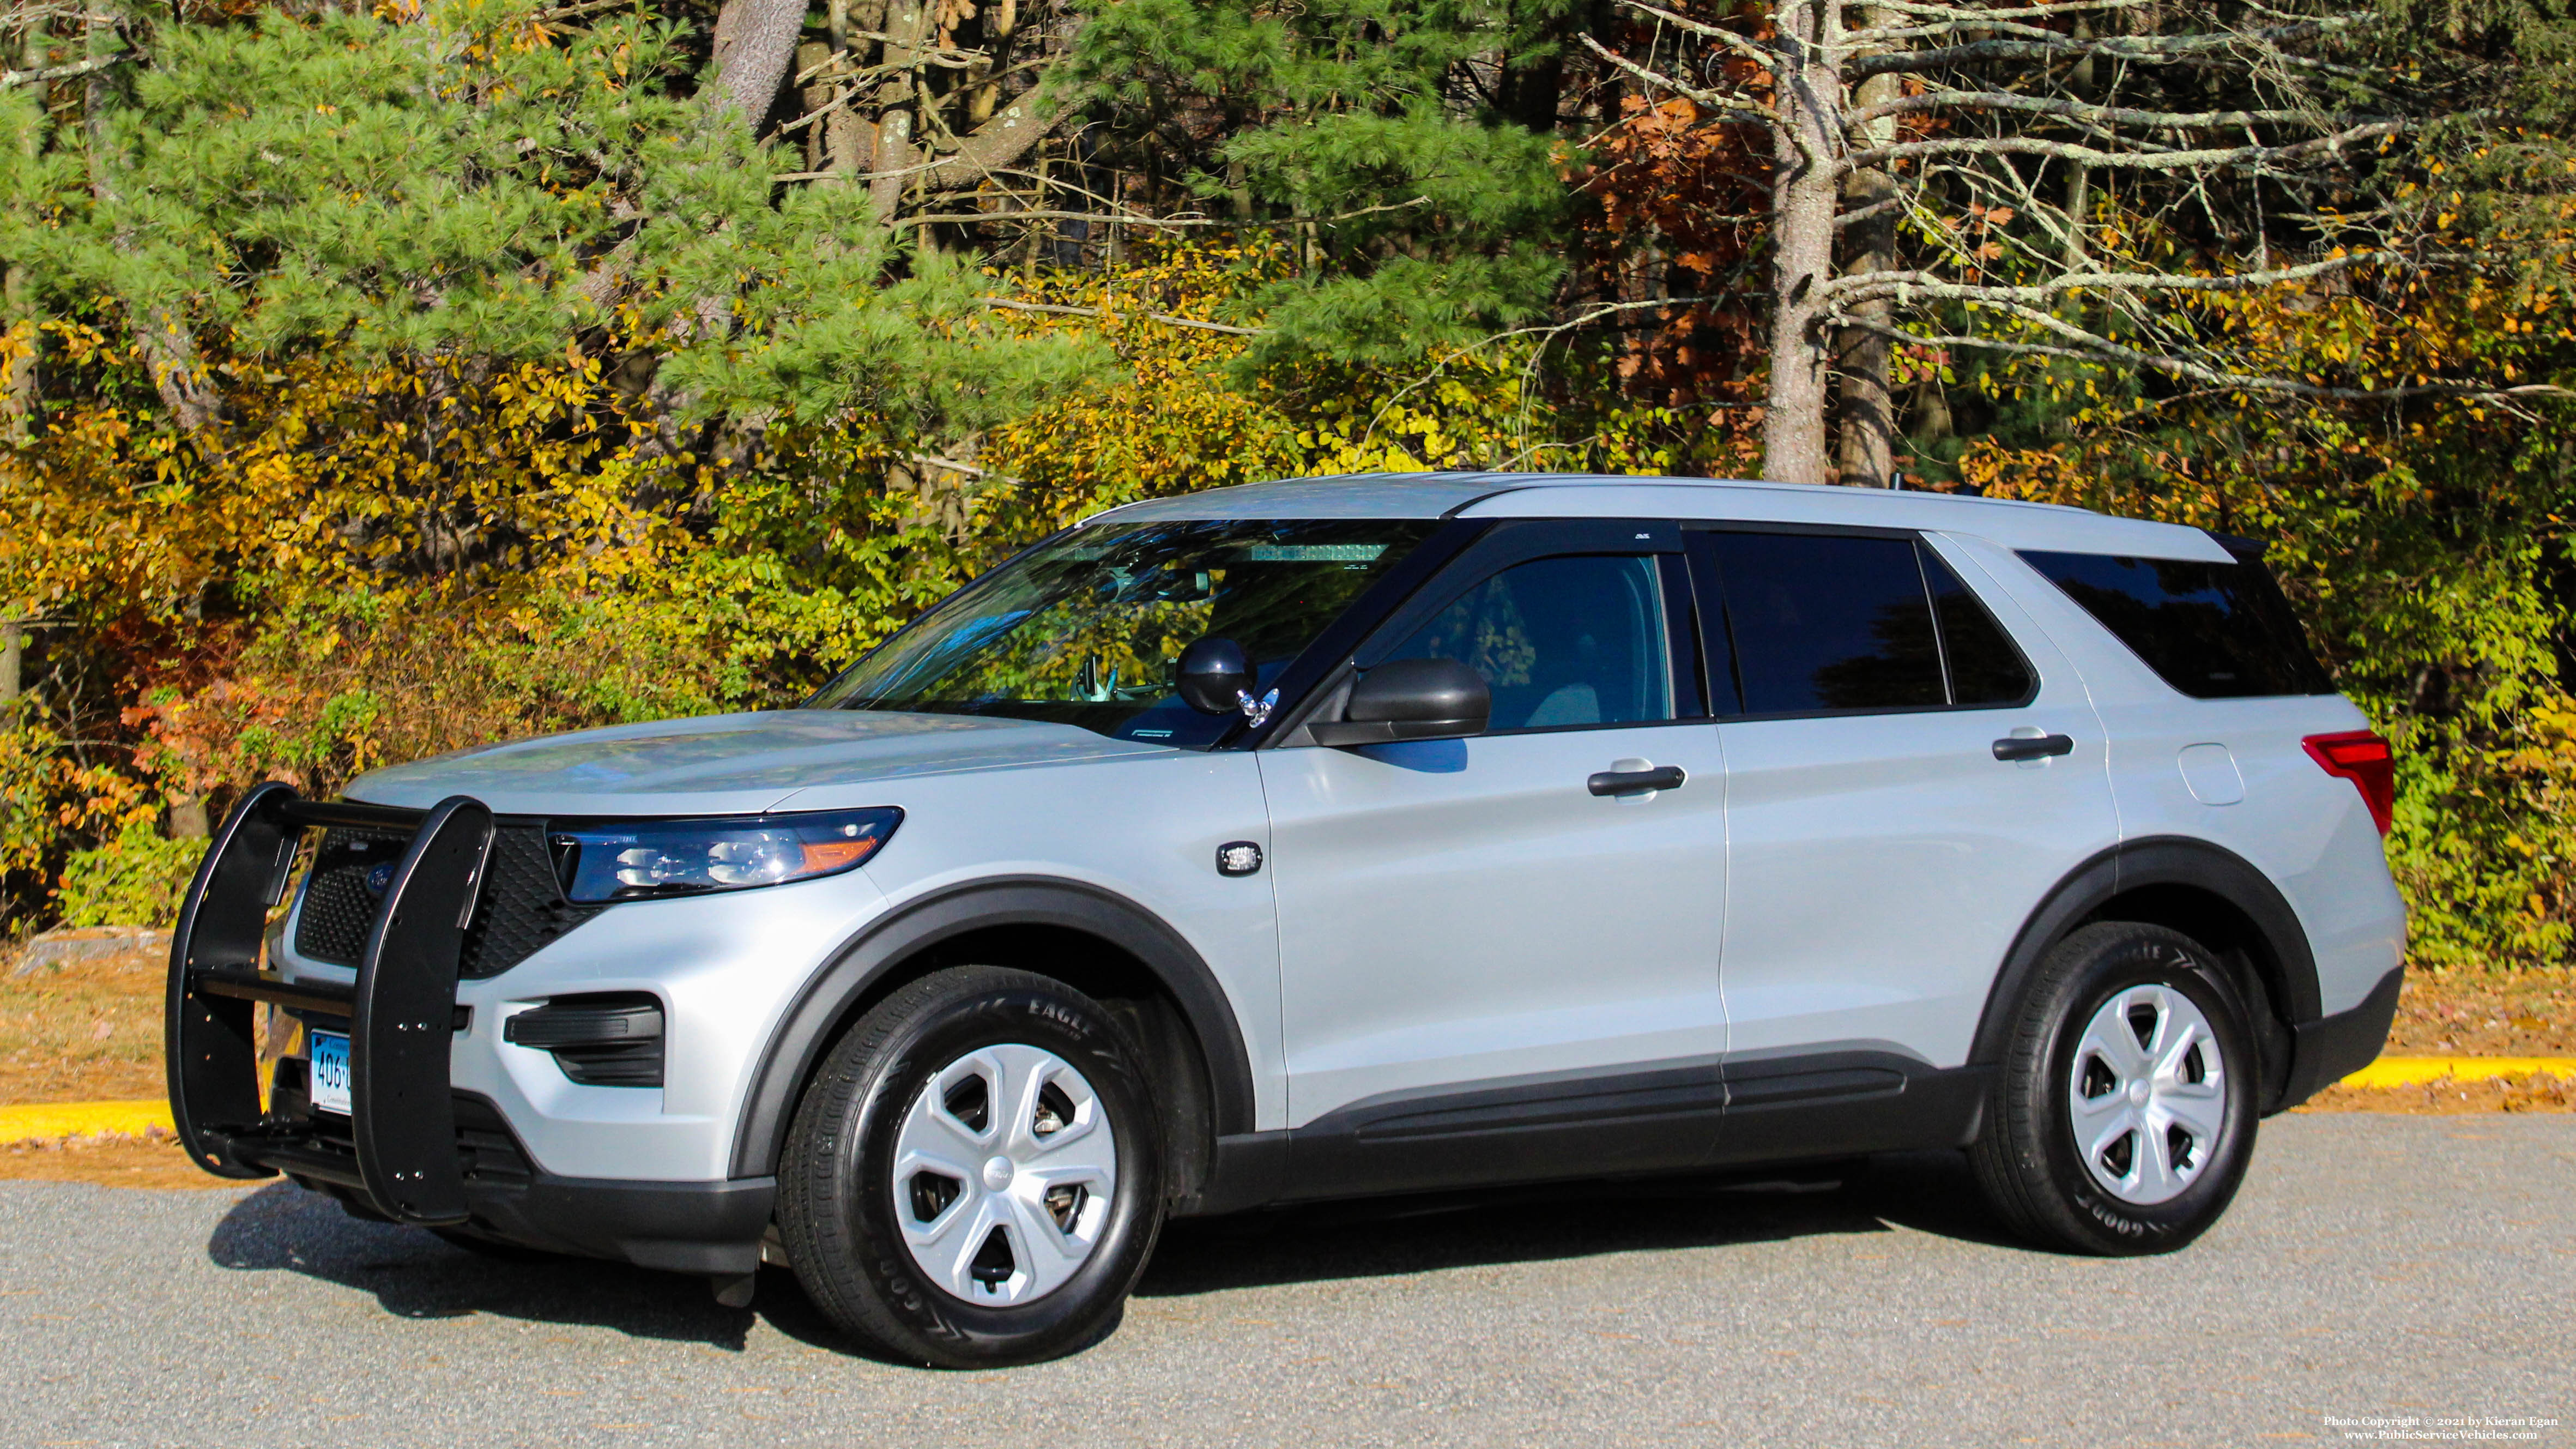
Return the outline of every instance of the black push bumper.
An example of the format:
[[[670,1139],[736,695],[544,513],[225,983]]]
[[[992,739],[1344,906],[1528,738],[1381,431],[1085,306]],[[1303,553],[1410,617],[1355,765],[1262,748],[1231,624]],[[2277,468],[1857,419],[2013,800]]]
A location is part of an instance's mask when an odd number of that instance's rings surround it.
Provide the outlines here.
[[[455,1000],[460,960],[493,852],[494,813],[471,797],[453,796],[428,811],[309,801],[273,782],[251,790],[218,831],[186,897],[173,942],[165,1030],[170,1103],[179,1140],[200,1165],[221,1177],[258,1178],[281,1172],[338,1196],[360,1211],[407,1224],[453,1227],[536,1246],[682,1271],[739,1274],[755,1268],[774,1193],[774,1179],[664,1183],[559,1178],[535,1168],[496,1107],[451,1085],[451,1040],[470,1020]],[[267,917],[284,899],[305,830],[332,826],[409,837],[366,932],[353,986],[288,981],[260,966]],[[254,1004],[268,1002],[350,1034],[351,1116],[315,1114],[302,1075],[281,1070],[269,1103],[260,1102]]]
[[[427,812],[304,801],[286,786],[269,782],[250,791],[218,831],[185,900],[173,943],[164,1036],[171,1105],[178,1138],[200,1165],[223,1177],[254,1177],[315,1166],[315,1154],[339,1155],[319,1142],[309,1124],[280,1120],[259,1102],[253,1004],[262,1001],[350,1019],[354,1167],[370,1207],[394,1220],[430,1225],[462,1224],[468,1217],[449,1081],[457,964],[494,830],[491,810],[468,797],[452,797]],[[371,925],[353,988],[289,982],[259,967],[267,913],[283,901],[304,829],[333,825],[414,832]]]

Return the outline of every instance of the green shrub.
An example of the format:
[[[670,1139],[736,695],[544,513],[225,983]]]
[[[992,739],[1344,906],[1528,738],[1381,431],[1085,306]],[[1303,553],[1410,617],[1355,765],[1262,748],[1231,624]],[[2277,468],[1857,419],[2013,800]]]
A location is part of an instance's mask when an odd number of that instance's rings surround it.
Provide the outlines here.
[[[175,921],[181,900],[207,844],[201,839],[166,840],[149,827],[130,827],[98,848],[72,853],[58,896],[63,925],[75,927],[118,925],[168,926]]]

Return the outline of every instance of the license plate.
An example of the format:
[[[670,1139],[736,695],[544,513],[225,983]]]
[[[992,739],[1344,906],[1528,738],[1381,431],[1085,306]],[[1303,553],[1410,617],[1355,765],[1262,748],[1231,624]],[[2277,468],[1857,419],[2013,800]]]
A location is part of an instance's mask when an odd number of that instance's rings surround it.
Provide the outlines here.
[[[314,1110],[349,1115],[352,1110],[350,1067],[350,1039],[345,1035],[309,1031],[309,1101]]]

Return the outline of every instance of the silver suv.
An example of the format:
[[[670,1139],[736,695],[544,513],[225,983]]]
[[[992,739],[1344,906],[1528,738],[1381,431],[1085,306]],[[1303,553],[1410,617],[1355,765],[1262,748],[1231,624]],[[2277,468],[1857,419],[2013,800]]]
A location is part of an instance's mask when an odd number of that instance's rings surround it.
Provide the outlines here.
[[[471,750],[370,773],[333,802],[262,784],[238,800],[191,890],[170,974],[170,1094],[186,1146],[210,1172],[295,1182],[468,1245],[539,1248],[710,1276],[725,1302],[746,1303],[760,1262],[783,1263],[838,1325],[904,1358],[959,1367],[1024,1362],[1079,1349],[1111,1331],[1166,1219],[1335,1197],[1830,1160],[1893,1149],[1965,1148],[1999,1214],[2032,1241],[2095,1254],[2175,1249],[2221,1214],[2245,1172],[2258,1122],[2375,1056],[2400,988],[2404,917],[2380,850],[2393,795],[2389,750],[2316,665],[2255,544],[2181,527],[1966,497],[1690,480],[1443,473],[1286,481],[1116,508],[1025,551],[932,609],[798,708],[627,726]],[[261,1101],[253,1013],[264,1002],[300,1028]]]

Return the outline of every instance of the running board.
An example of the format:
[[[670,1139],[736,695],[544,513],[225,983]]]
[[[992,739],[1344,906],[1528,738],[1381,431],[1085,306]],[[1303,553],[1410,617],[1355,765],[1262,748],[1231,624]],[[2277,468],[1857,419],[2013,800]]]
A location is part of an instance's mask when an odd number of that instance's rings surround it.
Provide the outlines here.
[[[165,1039],[171,1109],[180,1143],[205,1170],[229,1178],[269,1177],[280,1158],[277,1123],[266,1119],[259,1098],[253,1004],[262,1001],[350,1016],[352,1124],[364,1192],[387,1218],[425,1225],[461,1224],[468,1217],[449,1080],[458,962],[490,852],[494,821],[489,807],[467,796],[450,797],[428,812],[301,800],[288,786],[268,782],[249,791],[218,830],[185,899],[172,946]],[[354,988],[291,984],[259,968],[268,913],[283,902],[304,830],[335,825],[415,831],[371,923]]]

